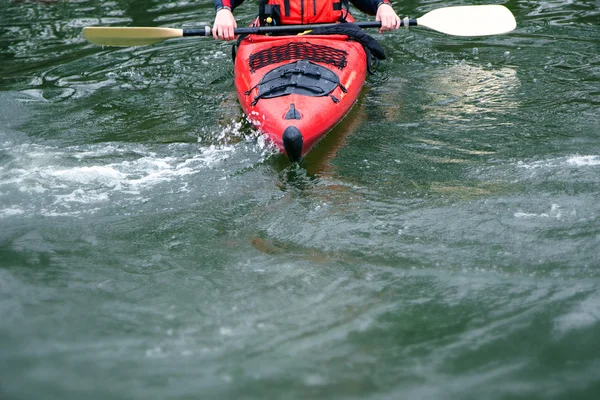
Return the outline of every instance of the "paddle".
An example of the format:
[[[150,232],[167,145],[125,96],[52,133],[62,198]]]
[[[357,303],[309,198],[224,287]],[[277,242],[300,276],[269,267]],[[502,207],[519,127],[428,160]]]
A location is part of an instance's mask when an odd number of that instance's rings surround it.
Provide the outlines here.
[[[420,18],[414,19],[404,18],[401,22],[401,26],[416,26],[425,27],[446,34],[458,36],[481,36],[501,34],[512,31],[516,26],[516,22],[512,13],[505,7],[501,5],[477,5],[475,6],[459,6],[442,8],[430,11]],[[150,27],[83,27],[83,35],[90,43],[108,46],[138,46],[158,43],[167,39],[188,36],[212,36],[212,30],[208,25],[200,29],[185,29]],[[317,25],[294,25],[235,28],[235,35],[251,34],[280,33],[288,33],[293,34],[332,24],[321,24]],[[358,22],[357,25],[366,28],[377,28],[381,26],[381,22]]]

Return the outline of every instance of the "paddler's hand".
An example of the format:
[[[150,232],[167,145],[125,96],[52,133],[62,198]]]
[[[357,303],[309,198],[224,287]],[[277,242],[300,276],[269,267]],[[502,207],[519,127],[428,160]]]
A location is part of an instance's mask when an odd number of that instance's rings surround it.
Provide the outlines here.
[[[212,31],[214,39],[231,40],[235,39],[234,29],[237,28],[237,24],[235,18],[230,10],[226,8],[221,8],[216,14],[214,25]]]
[[[380,33],[394,29],[399,29],[401,23],[400,19],[390,4],[386,3],[381,3],[377,10],[376,17],[376,21],[380,21],[382,25],[378,32]]]

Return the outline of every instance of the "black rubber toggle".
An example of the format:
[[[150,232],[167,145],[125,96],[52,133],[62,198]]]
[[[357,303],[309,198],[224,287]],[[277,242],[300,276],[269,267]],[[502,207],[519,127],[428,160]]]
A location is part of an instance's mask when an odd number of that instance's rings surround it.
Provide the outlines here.
[[[302,158],[303,137],[299,129],[294,126],[290,126],[283,131],[282,139],[284,148],[289,160],[292,162],[300,162]]]

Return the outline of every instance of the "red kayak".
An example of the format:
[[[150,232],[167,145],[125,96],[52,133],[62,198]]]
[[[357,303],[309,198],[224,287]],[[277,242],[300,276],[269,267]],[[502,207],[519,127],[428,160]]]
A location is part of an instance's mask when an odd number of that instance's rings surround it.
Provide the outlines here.
[[[293,162],[297,162],[347,114],[355,102],[363,86],[367,71],[367,58],[363,44],[349,39],[347,35],[301,35],[271,36],[251,34],[240,40],[237,50],[234,71],[237,95],[244,111],[253,125],[264,134]]]

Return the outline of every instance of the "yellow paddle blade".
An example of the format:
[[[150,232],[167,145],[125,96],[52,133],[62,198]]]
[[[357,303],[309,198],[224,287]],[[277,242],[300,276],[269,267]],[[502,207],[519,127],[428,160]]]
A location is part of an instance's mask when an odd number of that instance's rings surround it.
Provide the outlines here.
[[[477,5],[473,6],[456,6],[437,9],[427,13],[420,18],[417,18],[417,26],[423,26],[446,34],[458,36],[481,36],[501,34],[509,32],[515,29],[516,23],[514,16],[507,8],[501,5]]]
[[[90,42],[94,44],[106,46],[138,46],[154,44],[170,38],[183,37],[183,29],[150,27],[83,27],[83,36]]]

